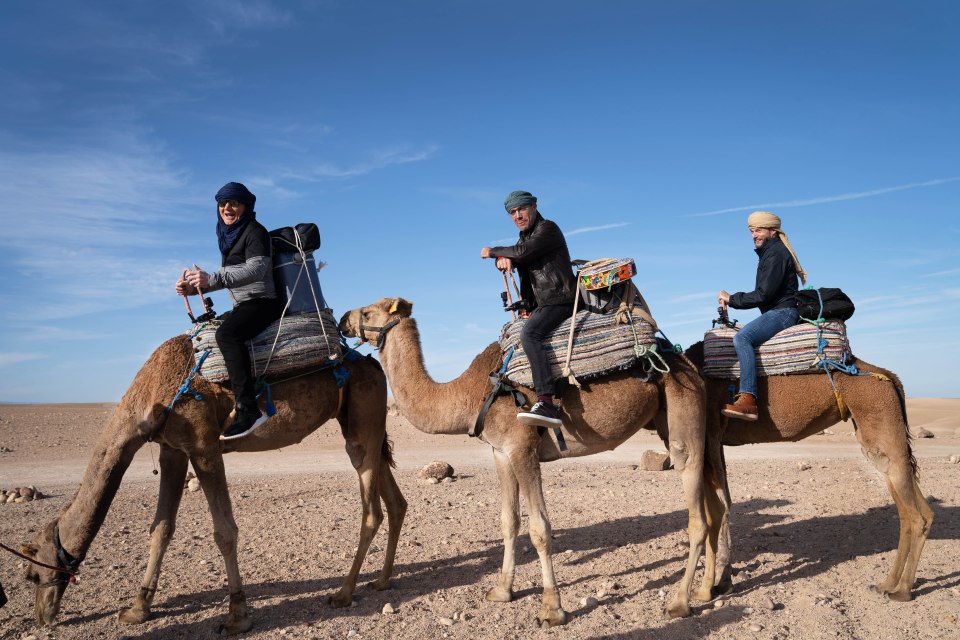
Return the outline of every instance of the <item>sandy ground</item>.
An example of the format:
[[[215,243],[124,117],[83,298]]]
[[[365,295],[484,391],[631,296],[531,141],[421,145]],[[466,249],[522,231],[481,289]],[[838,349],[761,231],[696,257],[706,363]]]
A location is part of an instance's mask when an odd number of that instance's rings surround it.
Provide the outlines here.
[[[243,638],[655,638],[662,640],[689,638],[960,638],[960,466],[948,460],[960,452],[960,399],[910,399],[908,407],[912,428],[924,427],[936,436],[913,441],[923,488],[937,517],[920,564],[913,603],[890,603],[866,589],[886,576],[897,540],[897,515],[882,478],[861,455],[851,428],[844,423],[803,442],[728,449],[733,510],[735,591],[718,602],[697,605],[691,618],[666,620],[661,611],[676,589],[686,553],[685,514],[678,474],[635,469],[644,449],[662,450],[654,434],[640,434],[614,452],[544,465],[544,483],[553,526],[557,577],[569,624],[545,632],[533,622],[540,605],[540,568],[523,520],[518,559],[517,598],[507,605],[484,602],[502,560],[498,485],[488,447],[466,437],[421,435],[401,417],[391,417],[388,429],[395,448],[398,481],[410,505],[401,540],[392,590],[379,592],[365,587],[382,565],[385,527],[373,543],[352,608],[334,609],[327,602],[348,568],[356,545],[360,511],[356,477],[346,458],[336,423],[328,423],[300,445],[276,452],[227,456],[227,468],[240,534],[240,565],[256,626]],[[22,580],[24,563],[0,551],[0,579],[11,602],[0,610],[0,638],[213,638],[226,613],[226,583],[203,493],[185,492],[176,534],[166,558],[152,619],[140,626],[124,626],[115,619],[118,608],[130,605],[143,575],[159,480],[151,473],[158,450],[152,444],[139,452],[83,565],[79,583],[67,590],[57,626],[39,629],[33,621],[33,588]],[[58,516],[75,492],[97,434],[114,407],[107,404],[81,405],[0,405],[0,487],[35,485],[50,497],[36,502],[0,505],[0,541],[12,546],[31,539],[37,530]],[[445,460],[455,468],[456,482],[429,484],[417,480],[417,470],[431,460]],[[396,613],[381,613],[388,602]]]

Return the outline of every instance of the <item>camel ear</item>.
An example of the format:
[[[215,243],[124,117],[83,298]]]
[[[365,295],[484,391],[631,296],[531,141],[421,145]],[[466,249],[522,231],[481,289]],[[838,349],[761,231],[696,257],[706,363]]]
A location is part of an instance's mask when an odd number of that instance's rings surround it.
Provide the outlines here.
[[[21,544],[20,551],[21,553],[30,557],[35,558],[39,550],[37,546],[30,544]]]
[[[412,303],[402,298],[395,298],[392,302],[389,311],[390,315],[398,314],[404,317],[409,317],[412,312]]]

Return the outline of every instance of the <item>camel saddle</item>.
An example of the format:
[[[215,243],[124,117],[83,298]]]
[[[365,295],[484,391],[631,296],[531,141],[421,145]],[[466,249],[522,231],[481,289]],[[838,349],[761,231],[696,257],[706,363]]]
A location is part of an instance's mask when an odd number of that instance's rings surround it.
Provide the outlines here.
[[[824,371],[816,365],[823,358],[837,362],[843,362],[852,354],[843,321],[828,320],[817,325],[804,322],[785,329],[757,348],[757,376],[818,373]],[[739,361],[732,341],[738,329],[722,325],[706,332],[704,338],[704,360],[703,375],[708,378],[727,379],[738,379],[740,372]],[[818,349],[820,339],[824,341],[823,348]]]
[[[322,309],[319,313],[314,312],[286,316],[274,322],[247,344],[250,354],[254,376],[266,375],[267,381],[333,365],[343,354],[344,350],[337,323],[330,309]],[[196,362],[200,363],[205,351],[209,351],[200,369],[200,374],[212,382],[227,382],[229,378],[223,356],[216,344],[215,333],[220,324],[219,320],[211,320],[190,332]]]

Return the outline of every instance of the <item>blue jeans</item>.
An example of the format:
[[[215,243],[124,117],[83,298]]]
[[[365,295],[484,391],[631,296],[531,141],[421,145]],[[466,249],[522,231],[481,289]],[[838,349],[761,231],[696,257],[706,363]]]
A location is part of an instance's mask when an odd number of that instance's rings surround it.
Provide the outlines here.
[[[734,337],[733,342],[738,356],[740,367],[740,378],[739,389],[740,393],[747,393],[757,396],[756,355],[754,349],[781,331],[798,323],[799,316],[797,309],[792,307],[770,310],[744,325]]]

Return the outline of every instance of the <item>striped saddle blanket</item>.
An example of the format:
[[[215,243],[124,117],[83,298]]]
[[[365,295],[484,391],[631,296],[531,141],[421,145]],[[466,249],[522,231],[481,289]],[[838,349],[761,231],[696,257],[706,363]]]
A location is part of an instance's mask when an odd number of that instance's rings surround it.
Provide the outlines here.
[[[822,335],[815,325],[804,322],[785,329],[757,348],[757,376],[764,376],[791,374],[814,373],[821,371],[816,365],[818,361],[818,338],[825,340],[823,358],[843,363],[845,356],[851,353],[844,323],[839,321],[827,321],[822,324]],[[704,339],[704,362],[703,375],[709,378],[739,379],[740,367],[732,340],[737,331],[724,326],[706,331]]]
[[[576,313],[572,356],[570,360],[570,371],[580,380],[595,378],[604,374],[633,367],[638,361],[635,346],[649,347],[655,343],[655,329],[638,316],[635,308],[631,324],[617,324],[617,313],[598,314],[583,310]],[[526,321],[521,318],[505,324],[500,341],[500,346],[505,358],[512,351],[505,375],[509,380],[527,387],[533,388],[532,374],[528,359],[520,342],[520,333]],[[561,378],[567,355],[571,321],[568,317],[558,328],[554,330],[544,344],[547,359],[555,378]]]
[[[331,310],[327,309],[320,312],[320,316],[315,312],[287,316],[274,322],[255,338],[247,343],[254,375],[261,375],[266,371],[268,381],[307,370],[332,365],[342,354],[341,336]],[[200,373],[211,382],[226,382],[229,378],[222,354],[216,344],[215,333],[220,324],[217,319],[206,323],[192,338],[196,363],[200,361],[203,352],[209,349],[209,354],[203,362]],[[278,328],[281,334],[277,338]]]

